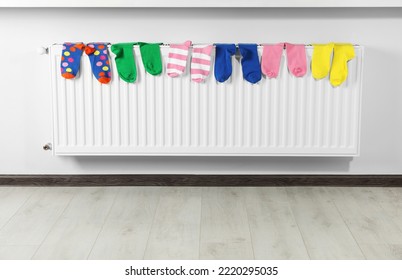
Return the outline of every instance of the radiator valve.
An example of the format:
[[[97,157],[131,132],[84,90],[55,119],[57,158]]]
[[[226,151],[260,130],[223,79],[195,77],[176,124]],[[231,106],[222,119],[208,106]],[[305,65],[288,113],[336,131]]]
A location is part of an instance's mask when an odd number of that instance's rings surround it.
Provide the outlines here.
[[[36,50],[39,55],[49,54],[48,53],[48,48],[42,47],[38,47],[37,50]]]
[[[43,146],[43,150],[48,151],[52,150],[52,144],[50,143],[48,143]]]

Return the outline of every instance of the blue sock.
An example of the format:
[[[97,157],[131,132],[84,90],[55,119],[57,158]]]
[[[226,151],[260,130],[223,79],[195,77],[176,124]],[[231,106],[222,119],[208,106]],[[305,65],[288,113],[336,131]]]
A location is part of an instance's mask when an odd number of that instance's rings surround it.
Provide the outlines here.
[[[257,44],[239,44],[239,46],[240,52],[242,56],[242,60],[241,60],[243,75],[244,79],[251,83],[256,83],[260,81],[262,76],[261,71],[261,67],[259,61],[258,53],[257,48]]]
[[[87,54],[91,64],[92,70],[94,76],[100,83],[105,84],[109,83],[111,79],[111,75],[110,64],[108,56],[108,43],[88,43],[85,49],[85,53]]]
[[[214,73],[216,80],[220,82],[224,82],[231,76],[232,72],[232,63],[231,56],[235,55],[236,49],[236,48],[235,44],[215,44],[216,51],[215,60]]]

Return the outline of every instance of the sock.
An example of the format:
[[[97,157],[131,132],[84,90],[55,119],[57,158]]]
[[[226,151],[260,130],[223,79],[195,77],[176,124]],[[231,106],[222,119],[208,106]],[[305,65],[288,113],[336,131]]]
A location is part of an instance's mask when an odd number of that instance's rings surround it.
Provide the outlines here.
[[[199,83],[204,81],[209,74],[210,70],[211,60],[211,54],[213,47],[212,45],[199,45],[193,47],[193,50],[191,64],[191,78],[194,82],[198,82]]]
[[[256,83],[261,80],[261,67],[259,61],[258,53],[257,48],[257,44],[239,44],[240,54],[241,52],[242,57],[241,62],[243,74],[244,79],[251,83]]]
[[[106,84],[110,82],[111,78],[110,64],[108,56],[108,51],[107,47],[108,43],[89,43],[85,48],[85,52],[88,56],[90,61],[93,74],[97,80],[101,83]]]
[[[355,53],[353,45],[349,44],[335,44],[334,49],[334,54],[331,68],[330,73],[330,83],[335,87],[340,85],[346,80],[348,75],[348,71],[347,62],[355,57]]]
[[[184,72],[186,68],[188,53],[189,48],[191,45],[191,41],[186,41],[185,43],[181,44],[170,44],[168,57],[167,62],[167,72],[168,76],[172,77],[176,77],[182,75]]]
[[[312,75],[317,80],[325,78],[329,73],[330,69],[331,61],[331,56],[333,52],[334,44],[332,43],[328,43],[330,44],[313,44],[314,49],[311,63]]]
[[[133,54],[133,47],[134,43],[120,43],[118,44],[113,44],[111,47],[111,51],[116,55],[115,60],[119,76],[123,80],[129,83],[135,82],[137,77],[137,71],[135,62],[135,58]]]
[[[305,46],[301,44],[295,44],[285,43],[286,47],[288,69],[293,75],[297,77],[301,77],[305,75],[307,71],[307,66],[306,55]]]
[[[61,58],[61,74],[63,77],[67,79],[71,79],[75,77],[79,71],[81,58],[85,46],[82,42],[80,43],[64,43]]]
[[[277,77],[279,73],[281,60],[283,51],[284,45],[283,43],[277,43],[279,44],[271,45],[264,45],[263,48],[262,58],[261,65],[262,73],[266,75],[267,77],[272,78],[277,78]]]
[[[160,51],[160,43],[149,43],[139,42],[138,44],[140,47],[141,56],[145,70],[150,74],[153,75],[159,75],[162,71],[162,61]]]
[[[232,72],[232,57],[235,53],[236,52],[236,48],[235,44],[215,44],[216,53],[215,56],[215,60],[214,73],[215,77],[218,82],[224,82],[231,76]]]

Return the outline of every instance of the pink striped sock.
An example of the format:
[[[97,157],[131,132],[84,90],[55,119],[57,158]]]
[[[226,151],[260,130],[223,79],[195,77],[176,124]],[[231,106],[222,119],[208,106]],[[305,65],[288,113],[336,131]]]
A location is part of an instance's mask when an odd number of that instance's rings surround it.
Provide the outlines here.
[[[263,47],[263,51],[261,65],[261,69],[263,74],[270,78],[275,78],[277,77],[279,72],[282,55],[284,44],[285,43],[277,43],[279,44],[271,45],[264,45]]]
[[[212,45],[199,45],[193,47],[192,59],[191,64],[191,78],[194,82],[198,82],[199,83],[204,81],[209,74],[210,72],[211,58],[211,54],[213,47]]]
[[[186,41],[185,43],[181,44],[171,44],[169,50],[168,58],[167,63],[167,72],[168,76],[172,77],[176,77],[181,75],[185,72],[187,62],[188,50],[191,44],[191,41]]]

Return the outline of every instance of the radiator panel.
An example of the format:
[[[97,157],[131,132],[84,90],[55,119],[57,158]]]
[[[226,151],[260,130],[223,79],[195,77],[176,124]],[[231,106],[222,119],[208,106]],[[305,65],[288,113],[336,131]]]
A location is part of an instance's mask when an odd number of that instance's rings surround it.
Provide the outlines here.
[[[363,51],[363,47],[356,47],[356,58],[349,62],[349,75],[347,81],[340,87],[333,89],[327,78],[319,81],[313,79],[310,72],[303,78],[296,78],[289,74],[286,65],[286,56],[283,55],[281,69],[278,79],[262,79],[259,84],[253,85],[243,80],[240,62],[233,56],[233,74],[229,81],[223,84],[217,83],[213,76],[213,65],[206,83],[202,84],[191,82],[189,70],[180,78],[171,79],[165,72],[156,77],[145,73],[137,46],[135,52],[138,76],[136,84],[129,84],[119,79],[111,51],[112,82],[108,85],[102,85],[93,77],[88,57],[84,54],[82,58],[79,77],[73,80],[64,80],[59,72],[61,45],[53,45],[50,52],[51,62],[53,102],[53,150],[55,155],[210,155],[289,156],[357,156],[359,152],[361,90]],[[311,60],[312,48],[307,46],[308,64]],[[163,60],[167,55],[168,47],[161,47]]]

